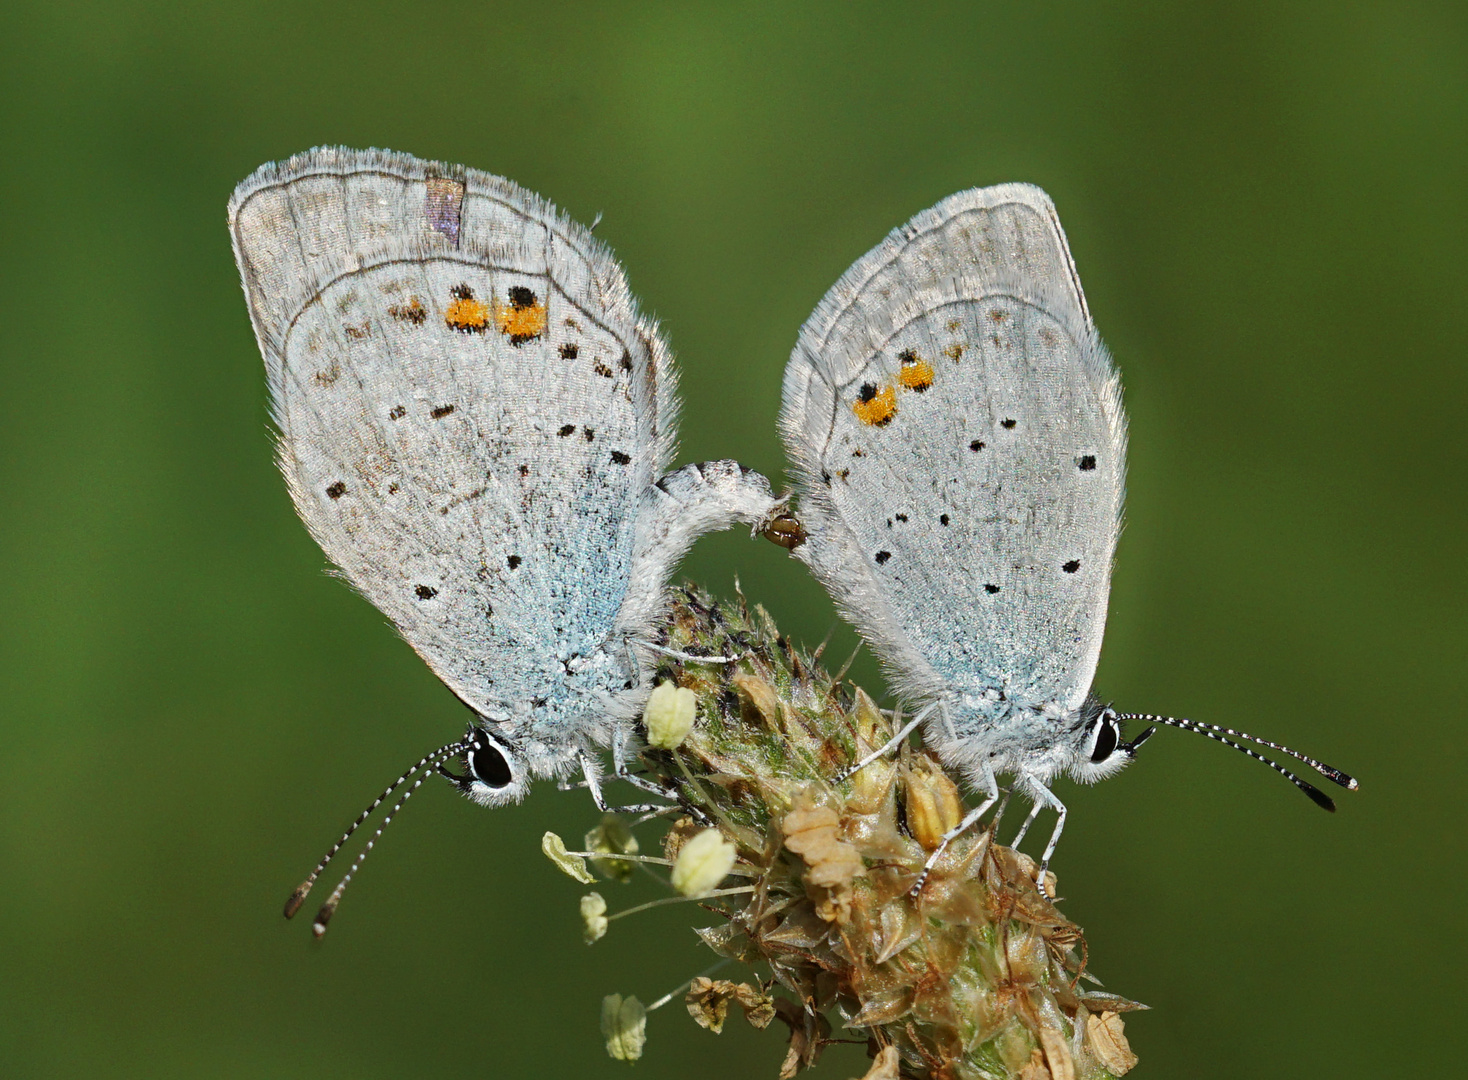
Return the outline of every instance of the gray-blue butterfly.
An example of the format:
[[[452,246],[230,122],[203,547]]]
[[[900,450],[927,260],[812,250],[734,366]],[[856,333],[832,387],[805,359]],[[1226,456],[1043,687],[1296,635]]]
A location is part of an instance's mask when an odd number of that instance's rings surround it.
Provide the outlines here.
[[[1273,766],[1324,807],[1334,809],[1328,797],[1283,767],[1231,741],[1234,736],[1287,752],[1350,789],[1355,780],[1306,756],[1243,733],[1177,718],[1118,713],[1089,694],[1103,637],[1112,563],[1122,517],[1127,429],[1118,375],[1092,323],[1064,233],[1049,197],[1033,185],[1010,184],[961,192],[922,212],[857,261],[825,296],[803,328],[785,374],[781,428],[794,469],[807,541],[795,549],[882,660],[898,694],[916,709],[911,721],[873,761],[922,725],[925,742],[946,764],[962,771],[984,798],[947,839],[967,828],[1000,799],[999,776],[1012,775],[1033,806],[1016,844],[1044,805],[1059,815],[1040,867],[1049,864],[1067,813],[1048,785],[1059,774],[1094,783],[1124,768],[1153,729],[1124,742],[1120,723],[1128,718],[1186,728],[1226,742]]]
[[[301,519],[343,576],[377,607],[475,716],[466,736],[424,757],[358,819],[406,784],[399,806],[433,770],[443,771],[474,801],[491,807],[522,799],[531,779],[581,774],[601,806],[597,749],[608,746],[621,776],[634,721],[645,703],[667,576],[697,535],[742,521],[759,526],[778,510],[766,479],[728,461],[691,465],[664,476],[674,448],[677,401],[671,356],[654,323],[640,314],[620,266],[602,244],[540,197],[496,176],[388,152],[318,149],[260,169],[237,188],[229,205],[229,231],[268,376],[282,471]],[[340,842],[286,905],[292,915]],[[322,933],[351,871],[315,922]],[[448,774],[443,764],[458,757],[465,774]]]

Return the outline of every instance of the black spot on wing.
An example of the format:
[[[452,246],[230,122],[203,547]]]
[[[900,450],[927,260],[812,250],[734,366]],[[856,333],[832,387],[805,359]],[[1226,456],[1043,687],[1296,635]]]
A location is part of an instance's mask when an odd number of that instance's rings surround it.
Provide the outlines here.
[[[1063,564],[1062,568],[1064,572],[1072,574],[1077,572],[1081,566],[1079,560],[1072,559]]]
[[[416,297],[412,297],[406,305],[397,305],[389,307],[388,312],[390,316],[399,321],[408,323],[415,326],[421,326],[426,320],[427,312],[420,300]]]
[[[346,493],[347,489],[345,483],[341,481],[337,481],[326,488],[326,493],[332,500],[336,500]]]
[[[874,557],[875,561],[878,565],[884,565],[891,557],[891,552],[883,550],[876,553]]]

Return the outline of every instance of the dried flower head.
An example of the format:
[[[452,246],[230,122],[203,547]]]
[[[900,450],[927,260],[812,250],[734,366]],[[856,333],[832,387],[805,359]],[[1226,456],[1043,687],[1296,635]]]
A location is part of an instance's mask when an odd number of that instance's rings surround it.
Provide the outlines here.
[[[642,754],[647,775],[687,810],[663,840],[676,887],[685,893],[709,891],[732,869],[746,887],[720,890],[699,904],[718,920],[697,932],[714,953],[753,969],[745,982],[694,980],[685,996],[691,1014],[710,1030],[719,1031],[732,1002],[754,1022],[778,1018],[791,1040],[779,1076],[787,1078],[814,1063],[835,1029],[869,1042],[872,1080],[976,1080],[980,1078],[1091,1080],[1124,1074],[1134,1063],[1118,1014],[1143,1006],[1085,985],[1086,949],[1081,933],[1036,886],[1034,861],[993,841],[993,826],[958,835],[919,892],[911,892],[926,859],[964,814],[958,787],[936,760],[911,748],[838,781],[852,765],[890,739],[894,725],[862,690],[846,688],[792,648],[761,609],[718,603],[689,588],[674,592],[668,644],[679,651],[740,657],[724,667],[663,662],[658,674],[697,695],[700,717],[675,750],[651,745]]]

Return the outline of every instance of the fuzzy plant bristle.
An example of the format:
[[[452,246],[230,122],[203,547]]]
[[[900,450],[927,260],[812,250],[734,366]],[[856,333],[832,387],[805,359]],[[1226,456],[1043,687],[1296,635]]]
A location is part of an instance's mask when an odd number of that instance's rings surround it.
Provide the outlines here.
[[[758,1028],[779,1019],[790,1040],[779,1075],[788,1078],[811,1064],[831,1039],[867,1041],[873,1080],[1072,1080],[1120,1076],[1135,1064],[1119,1014],[1144,1006],[1096,988],[1082,934],[1036,886],[1034,860],[995,842],[992,828],[974,827],[953,841],[918,890],[912,889],[931,853],[964,815],[959,786],[930,754],[908,747],[839,780],[856,762],[884,745],[895,731],[891,715],[783,639],[763,608],[716,601],[691,588],[674,589],[666,646],[685,653],[738,658],[733,663],[709,665],[666,659],[655,680],[695,694],[697,719],[675,747],[647,745],[640,770],[680,805],[664,839],[664,860],[686,876],[703,867],[679,867],[706,857],[688,846],[732,845],[731,886],[704,892],[701,907],[719,920],[697,932],[713,952],[748,969],[741,979],[695,979],[684,996],[689,1012],[702,1026],[719,1031],[732,1005]],[[623,1035],[608,1033],[608,1046],[617,1056]]]

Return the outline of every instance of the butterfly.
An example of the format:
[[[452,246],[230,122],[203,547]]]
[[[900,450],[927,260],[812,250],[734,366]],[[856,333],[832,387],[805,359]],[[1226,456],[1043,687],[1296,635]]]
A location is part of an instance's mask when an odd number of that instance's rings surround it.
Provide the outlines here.
[[[1041,881],[1064,827],[1067,809],[1049,786],[1062,773],[1088,784],[1112,775],[1129,763],[1155,727],[1124,740],[1124,721],[1175,726],[1207,735],[1267,763],[1327,810],[1335,806],[1320,790],[1238,740],[1272,747],[1352,790],[1355,779],[1306,755],[1228,728],[1178,718],[1119,712],[1091,694],[1105,623],[1112,565],[1122,518],[1127,430],[1119,377],[1093,322],[1052,200],[1034,185],[1007,184],[961,192],[916,215],[855,263],[826,294],[802,329],[785,372],[780,427],[796,480],[805,541],[794,549],[881,659],[898,694],[916,707],[911,719],[888,745],[856,768],[889,751],[921,725],[925,745],[967,778],[983,799],[945,839],[945,844],[1001,800],[1000,776],[1009,775],[1033,804],[1015,844],[1047,805],[1058,817],[1040,864]],[[915,886],[919,888],[944,849],[938,847]]]
[[[443,771],[472,801],[494,807],[522,799],[532,779],[581,775],[602,807],[597,750],[610,747],[617,775],[639,782],[625,770],[630,732],[648,694],[667,577],[696,536],[740,522],[758,526],[779,512],[767,479],[729,460],[668,469],[675,442],[677,403],[672,357],[654,322],[641,315],[619,264],[603,244],[540,197],[498,176],[390,152],[323,148],[263,167],[238,186],[229,205],[229,227],[252,322],[266,367],[282,472],[299,516],[343,577],[378,608],[473,715],[467,734],[427,755],[368,807],[286,905],[292,916],[332,855],[386,798],[404,789],[376,834],[432,771]],[[365,850],[321,910],[313,929],[321,934]],[[457,757],[462,775],[443,767]]]

